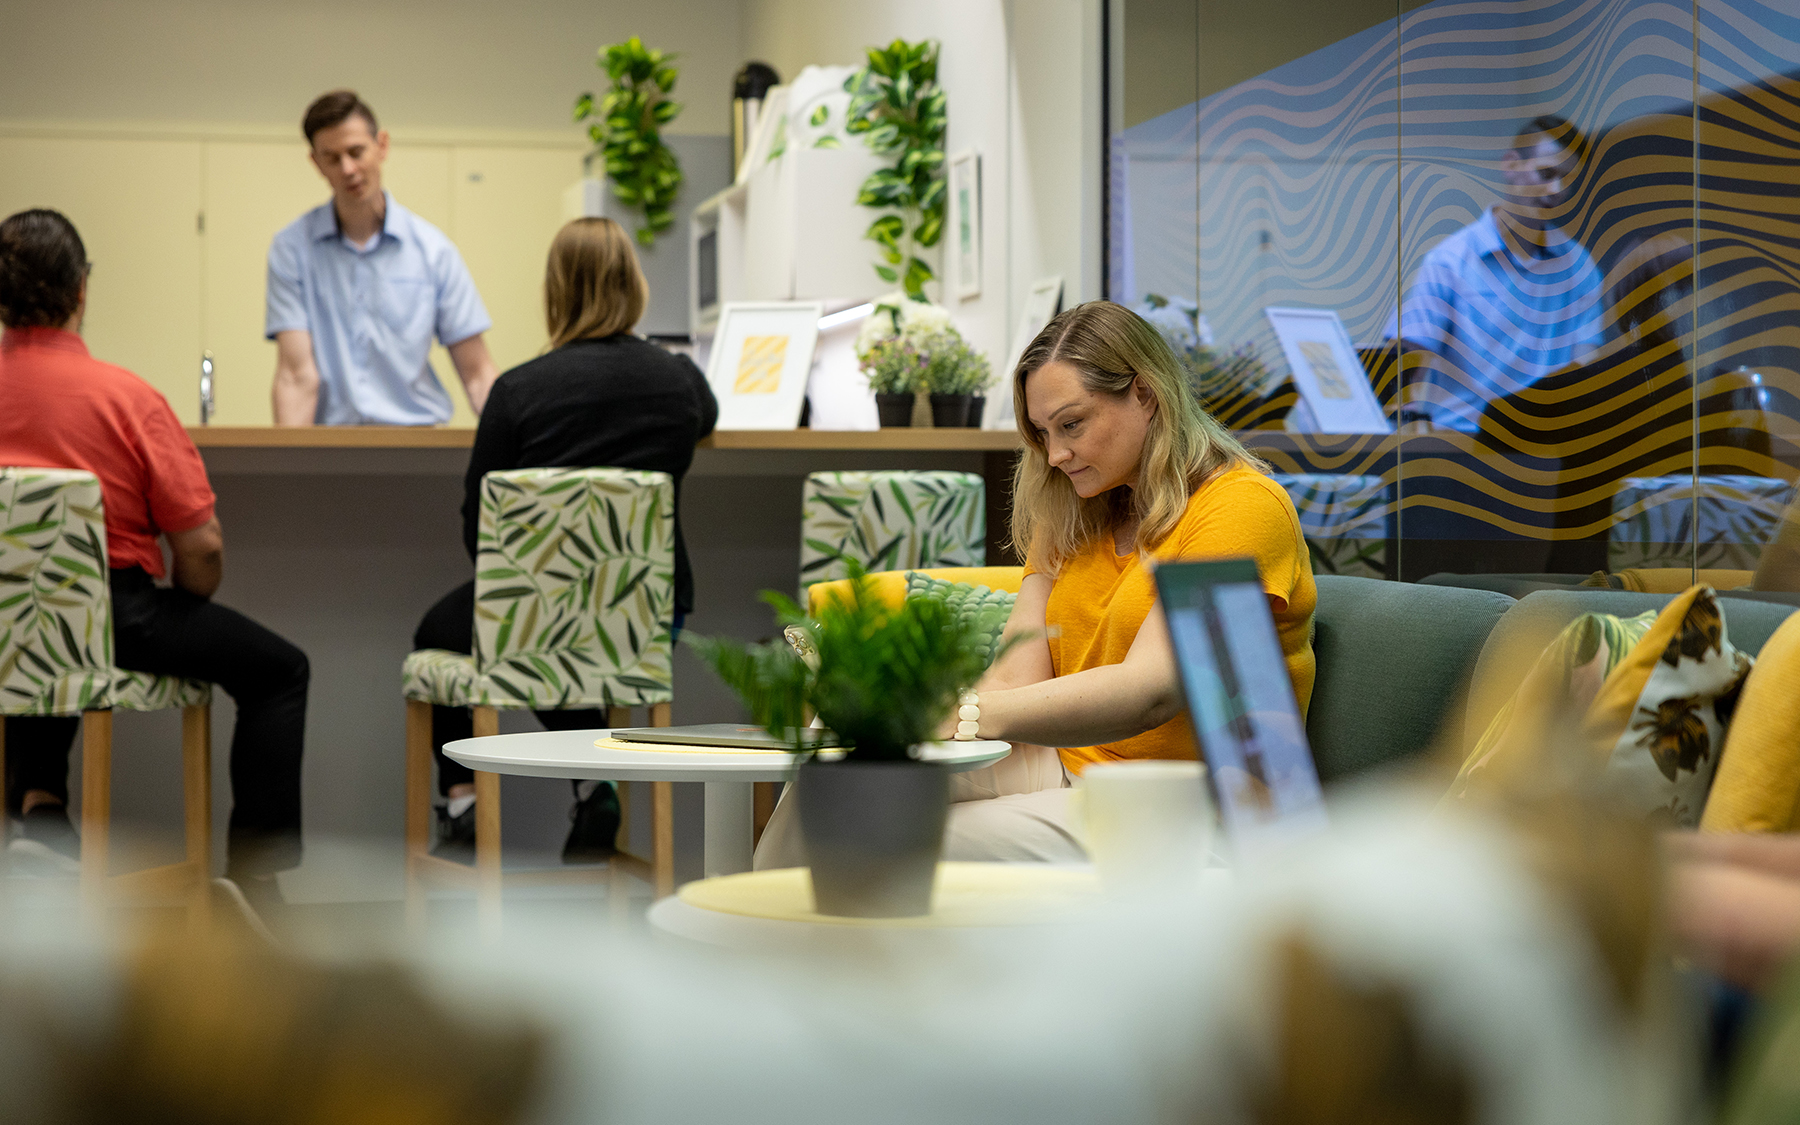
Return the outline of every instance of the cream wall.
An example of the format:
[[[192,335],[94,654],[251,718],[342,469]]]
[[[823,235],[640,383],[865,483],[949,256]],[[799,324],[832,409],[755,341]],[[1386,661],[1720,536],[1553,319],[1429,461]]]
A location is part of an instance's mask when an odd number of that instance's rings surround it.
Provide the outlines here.
[[[593,63],[598,46],[636,34],[653,46],[680,53],[684,78],[676,93],[688,106],[671,128],[676,133],[727,133],[731,76],[741,61],[739,0],[526,0],[514,3],[468,0],[58,0],[54,3],[5,4],[6,63],[0,67],[0,118],[46,120],[275,124],[297,135],[300,114],[312,96],[335,86],[352,85],[368,99],[387,125],[410,128],[532,130],[570,130],[569,110],[579,92],[604,87],[604,76]]]

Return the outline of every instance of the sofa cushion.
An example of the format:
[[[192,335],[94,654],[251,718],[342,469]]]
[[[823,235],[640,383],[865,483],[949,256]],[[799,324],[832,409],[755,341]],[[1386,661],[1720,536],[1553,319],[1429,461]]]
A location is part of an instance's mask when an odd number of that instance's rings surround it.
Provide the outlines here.
[[[1800,615],[1790,616],[1765,643],[1744,686],[1700,827],[1709,832],[1787,832],[1800,827]]]
[[[995,659],[1000,639],[1017,598],[1017,591],[995,590],[987,586],[958,581],[946,581],[925,572],[909,571],[906,575],[908,597],[933,597],[943,601],[958,613],[959,617],[973,622],[982,632],[989,665]]]
[[[1597,612],[1626,618],[1650,610],[1660,612],[1671,599],[1670,595],[1581,588],[1533,592],[1520,600],[1488,637],[1474,671],[1464,723],[1464,751],[1472,750],[1504,703],[1511,698],[1535,660],[1568,623],[1584,613]],[[1794,606],[1724,595],[1717,600],[1734,647],[1745,653],[1755,655],[1785,619],[1796,611]]]
[[[1599,780],[1622,807],[1663,827],[1697,827],[1718,765],[1738,691],[1750,669],[1751,659],[1733,646],[1713,589],[1698,585],[1672,598],[1659,613],[1646,612],[1629,618],[1600,613],[1578,615],[1534,661],[1532,669],[1466,760],[1450,794],[1457,798],[1491,789],[1498,777],[1513,776],[1541,780],[1567,768],[1600,768]],[[1570,755],[1560,763],[1550,756]]]
[[[1490,631],[1515,601],[1494,591],[1403,583],[1356,577],[1318,575],[1318,598],[1313,645],[1319,669],[1306,724],[1321,778],[1328,782],[1388,762],[1415,756],[1430,747],[1453,707]]]

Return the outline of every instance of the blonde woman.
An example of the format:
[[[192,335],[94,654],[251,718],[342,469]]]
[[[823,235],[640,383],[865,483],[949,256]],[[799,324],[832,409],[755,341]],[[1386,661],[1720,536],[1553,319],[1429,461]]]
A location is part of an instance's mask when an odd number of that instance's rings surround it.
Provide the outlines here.
[[[544,354],[499,376],[481,416],[465,480],[462,539],[471,559],[475,557],[481,480],[491,471],[538,467],[616,467],[667,472],[674,478],[677,510],[675,550],[675,629],[693,607],[693,584],[679,517],[682,479],[691,463],[696,442],[713,431],[718,407],[704,376],[692,362],[630,333],[647,307],[649,291],[628,234],[609,218],[586,218],[569,222],[556,235],[548,255],[544,295],[549,344]],[[443,743],[473,734],[467,709],[434,707],[433,734],[440,791],[447,803],[440,809],[439,852],[473,854],[474,789],[471,771],[441,754]],[[617,796],[610,783],[599,783],[579,801],[563,857],[581,862],[609,851],[618,822]],[[471,652],[474,581],[453,590],[428,611],[414,636],[414,647]],[[597,711],[539,711],[538,720],[551,729],[585,729],[607,725]]]
[[[1316,593],[1307,549],[1292,501],[1259,461],[1196,403],[1177,359],[1159,333],[1135,313],[1110,302],[1090,302],[1057,316],[1024,351],[1012,380],[1015,408],[1025,446],[1015,474],[1011,538],[1026,554],[1026,575],[1005,632],[1021,638],[977,685],[978,738],[1015,742],[1015,754],[989,776],[969,775],[954,794],[947,857],[1054,860],[1080,857],[1064,814],[1069,781],[1091,763],[1140,759],[1193,759],[1199,751],[1182,706],[1171,647],[1151,576],[1151,561],[1249,556],[1256,562],[1272,609],[1291,681],[1303,710],[1309,702],[1315,669],[1310,637]]]
[[[1148,562],[1248,556],[1255,559],[1272,609],[1293,687],[1303,710],[1309,702],[1315,668],[1310,642],[1316,591],[1299,521],[1288,495],[1237,440],[1197,405],[1172,350],[1150,324],[1118,304],[1091,301],[1056,317],[1025,350],[1014,373],[1014,405],[1025,447],[1015,475],[1012,539],[1027,552],[1026,574],[1004,635],[1021,638],[977,685],[978,738],[1012,741],[1015,752],[993,768],[954,776],[945,859],[1068,861],[1085,858],[1065,812],[1071,779],[1090,763],[1139,759],[1195,759],[1198,749],[1182,705],[1173,657]],[[797,824],[782,816],[784,801],[756,853],[758,868],[804,864]],[[953,717],[939,734],[949,739],[957,724]]]

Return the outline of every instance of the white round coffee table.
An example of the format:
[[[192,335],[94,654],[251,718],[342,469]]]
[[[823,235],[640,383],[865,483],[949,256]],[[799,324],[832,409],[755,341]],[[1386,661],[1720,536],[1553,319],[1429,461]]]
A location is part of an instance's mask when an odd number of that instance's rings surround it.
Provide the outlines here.
[[[705,784],[704,873],[707,878],[750,871],[753,846],[753,783],[790,780],[794,757],[786,752],[725,750],[715,747],[617,743],[608,728],[580,731],[542,731],[451,741],[443,749],[448,756],[474,770],[507,775],[618,781],[700,782]],[[1004,741],[928,743],[921,750],[923,760],[942,763],[955,773],[980,768],[1006,757],[1012,747]]]

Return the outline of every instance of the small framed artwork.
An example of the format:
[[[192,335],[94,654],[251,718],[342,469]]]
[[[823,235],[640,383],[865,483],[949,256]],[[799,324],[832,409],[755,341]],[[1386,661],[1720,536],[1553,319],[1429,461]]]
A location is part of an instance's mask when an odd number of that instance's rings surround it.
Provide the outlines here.
[[[979,154],[973,150],[967,150],[951,158],[948,171],[949,232],[954,253],[952,288],[956,299],[965,300],[979,296],[982,290],[981,231],[981,183]]]
[[[995,372],[997,376],[995,387],[990,393],[997,396],[996,408],[986,411],[985,429],[1003,430],[1014,428],[1016,424],[1012,388],[1012,376],[1020,358],[1031,342],[1061,310],[1064,280],[1058,275],[1037,280],[1030,287],[1015,327],[1009,359],[1005,367]]]
[[[708,362],[707,378],[720,407],[717,428],[754,430],[795,429],[799,423],[824,309],[822,302],[730,302],[722,307]]]
[[[1276,334],[1314,433],[1392,433],[1392,426],[1382,410],[1341,319],[1334,310],[1271,306],[1263,310]]]

